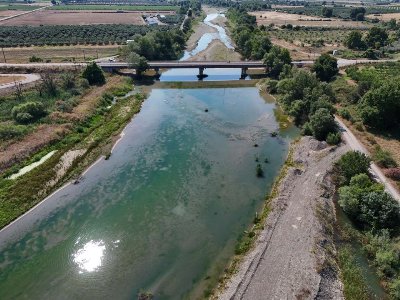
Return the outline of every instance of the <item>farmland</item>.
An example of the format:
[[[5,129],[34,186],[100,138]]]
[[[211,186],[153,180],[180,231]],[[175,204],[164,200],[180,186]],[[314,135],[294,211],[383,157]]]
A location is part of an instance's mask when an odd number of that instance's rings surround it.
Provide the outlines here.
[[[66,62],[90,60],[92,59],[117,55],[119,51],[119,46],[115,45],[103,45],[89,46],[80,45],[78,46],[51,46],[53,47],[42,46],[24,47],[4,48],[4,53],[8,63],[28,63],[31,57],[35,56],[44,62],[48,61],[55,62]],[[3,58],[1,57],[0,61],[3,62]]]
[[[38,45],[38,46],[49,45],[59,46],[66,45],[86,45],[121,44],[125,43],[127,39],[131,39],[136,34],[144,34],[155,29],[163,31],[171,30],[171,26],[165,26],[151,27],[138,25],[120,24],[103,24],[99,25],[46,25],[38,27],[28,26],[0,26],[0,46],[5,47],[27,46]]]
[[[135,11],[140,11],[144,13],[148,12],[161,11],[177,11],[179,7],[175,6],[165,5],[156,6],[158,5],[61,5],[57,6],[53,6],[48,9],[55,10],[102,10]]]
[[[22,26],[27,25],[31,26],[48,25],[79,25],[102,24],[123,24],[144,25],[145,23],[142,17],[142,14],[137,12],[128,12],[106,11],[63,11],[43,10],[4,21],[0,23],[1,25],[14,26]]]
[[[400,20],[400,11],[399,13],[395,13],[379,14],[372,14],[365,16],[370,19],[374,19],[376,18],[380,20],[381,21],[391,21],[389,20],[394,19],[398,21]]]
[[[258,25],[268,25],[272,24],[277,25],[283,25],[290,24],[295,26],[322,27],[350,28],[364,28],[369,26],[361,22],[346,21],[344,20],[333,18],[322,18],[304,15],[296,14],[291,14],[283,12],[269,11],[258,11],[256,12],[251,12],[250,14],[256,17]]]

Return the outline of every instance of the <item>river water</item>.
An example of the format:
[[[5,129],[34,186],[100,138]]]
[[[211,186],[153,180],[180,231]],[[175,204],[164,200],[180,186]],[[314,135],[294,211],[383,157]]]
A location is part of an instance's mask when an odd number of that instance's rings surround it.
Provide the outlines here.
[[[205,33],[199,40],[196,47],[190,51],[185,51],[181,59],[179,60],[183,61],[187,60],[205,50],[215,40],[220,40],[229,50],[234,51],[234,47],[230,38],[227,34],[225,28],[212,23],[211,21],[219,17],[225,17],[224,14],[215,13],[211,14],[208,14],[203,21],[204,24],[217,30],[217,32],[209,33]],[[199,70],[195,68],[191,69],[174,69],[163,72],[160,78],[160,81],[198,81],[197,77]],[[201,80],[206,81],[212,81],[235,80],[240,79],[241,75],[241,68],[233,69],[222,69],[206,69],[205,73],[209,75]]]
[[[297,132],[293,127],[281,128],[276,120],[278,111],[274,102],[259,93],[256,87],[210,88],[197,88],[178,89],[153,87],[140,112],[125,128],[123,138],[115,147],[109,160],[102,159],[88,170],[79,184],[71,184],[51,196],[30,212],[0,232],[0,299],[135,299],[140,291],[153,293],[156,299],[168,299],[197,298],[205,288],[214,285],[233,253],[236,240],[249,225],[262,204],[287,155],[288,145]],[[264,178],[256,177],[257,159],[264,169]],[[270,137],[273,131],[280,133],[277,137]],[[232,79],[229,73],[224,79]]]
[[[0,283],[1,299],[133,299],[140,290],[151,291],[159,299],[177,299],[187,297],[206,277],[221,273],[233,251],[235,241],[251,222],[252,218],[263,202],[264,197],[285,159],[291,138],[296,131],[292,128],[280,130],[275,118],[276,105],[263,99],[256,88],[153,89],[140,112],[126,128],[124,137],[116,146],[109,160],[102,160],[89,170],[80,184],[68,186],[48,199],[41,205],[0,234]],[[262,163],[265,173],[265,178],[256,178],[256,157]],[[274,130],[281,134],[274,138],[269,135]],[[264,163],[266,157],[270,162]]]

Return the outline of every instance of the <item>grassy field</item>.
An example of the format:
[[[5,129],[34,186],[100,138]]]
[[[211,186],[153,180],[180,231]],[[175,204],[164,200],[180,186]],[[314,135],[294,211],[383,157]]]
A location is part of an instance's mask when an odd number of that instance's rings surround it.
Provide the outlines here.
[[[11,10],[26,11],[30,11],[36,9],[41,8],[41,6],[37,6],[23,5],[16,5],[12,4],[8,5],[2,5],[4,4],[0,5],[0,11]]]
[[[110,45],[106,46],[66,46],[44,47],[29,47],[23,48],[19,47],[11,48],[4,48],[4,53],[8,63],[28,63],[30,58],[34,56],[41,58],[44,62],[48,61],[55,62],[66,62],[90,60],[92,59],[113,56],[119,53],[119,46],[115,45]],[[4,62],[2,56],[0,56],[0,62]]]
[[[175,11],[180,8],[176,6],[164,5],[157,6],[153,5],[61,5],[57,6],[52,6],[47,9],[54,10],[116,10],[137,11]]]

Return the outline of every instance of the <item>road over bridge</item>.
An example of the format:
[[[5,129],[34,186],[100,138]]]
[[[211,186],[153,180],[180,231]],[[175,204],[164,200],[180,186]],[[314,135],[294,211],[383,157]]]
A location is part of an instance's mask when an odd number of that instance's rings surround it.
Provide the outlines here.
[[[230,68],[241,69],[241,76],[245,77],[248,69],[253,68],[259,69],[261,68],[267,70],[266,65],[261,61],[149,61],[148,64],[148,69],[154,69],[158,75],[160,69],[176,69],[199,68],[199,78],[205,77],[204,70],[212,68]],[[120,69],[129,68],[135,68],[135,66],[131,64],[120,62],[103,62],[98,64],[106,71],[112,71]],[[301,62],[293,62],[294,66],[295,65],[301,66],[305,64],[312,64],[312,61],[303,61]]]

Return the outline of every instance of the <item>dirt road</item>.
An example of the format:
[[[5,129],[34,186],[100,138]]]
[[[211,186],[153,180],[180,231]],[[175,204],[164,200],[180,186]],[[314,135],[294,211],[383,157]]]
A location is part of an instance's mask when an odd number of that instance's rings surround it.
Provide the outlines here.
[[[18,78],[18,80],[2,84],[0,84],[0,89],[4,89],[8,88],[16,86],[14,85],[17,84],[22,84],[22,85],[36,81],[40,79],[40,76],[37,74],[0,74],[0,76],[13,77]],[[20,78],[23,77],[22,79]]]
[[[334,162],[349,149],[346,144],[338,147],[327,147],[325,143],[316,141],[309,137],[303,137],[296,146],[293,159],[298,168],[290,168],[287,175],[280,185],[279,196],[272,201],[272,211],[268,217],[263,230],[257,240],[255,248],[245,258],[238,271],[227,285],[227,289],[220,295],[218,299],[247,299],[251,300],[264,299],[343,299],[342,286],[337,274],[337,267],[326,268],[326,261],[335,261],[329,255],[327,249],[335,249],[332,239],[324,230],[323,219],[335,217],[334,208],[329,193],[332,189],[323,187],[329,184],[327,173]],[[322,217],[317,212],[322,206],[325,212]]]
[[[342,130],[342,136],[351,149],[359,151],[364,153],[368,155],[371,155],[366,149],[357,139],[354,135],[349,129],[339,118],[335,117],[336,122],[338,123]],[[374,177],[384,185],[387,192],[391,194],[396,200],[400,202],[400,195],[398,192],[386,178],[379,168],[375,163],[371,163],[371,167],[370,170]]]

